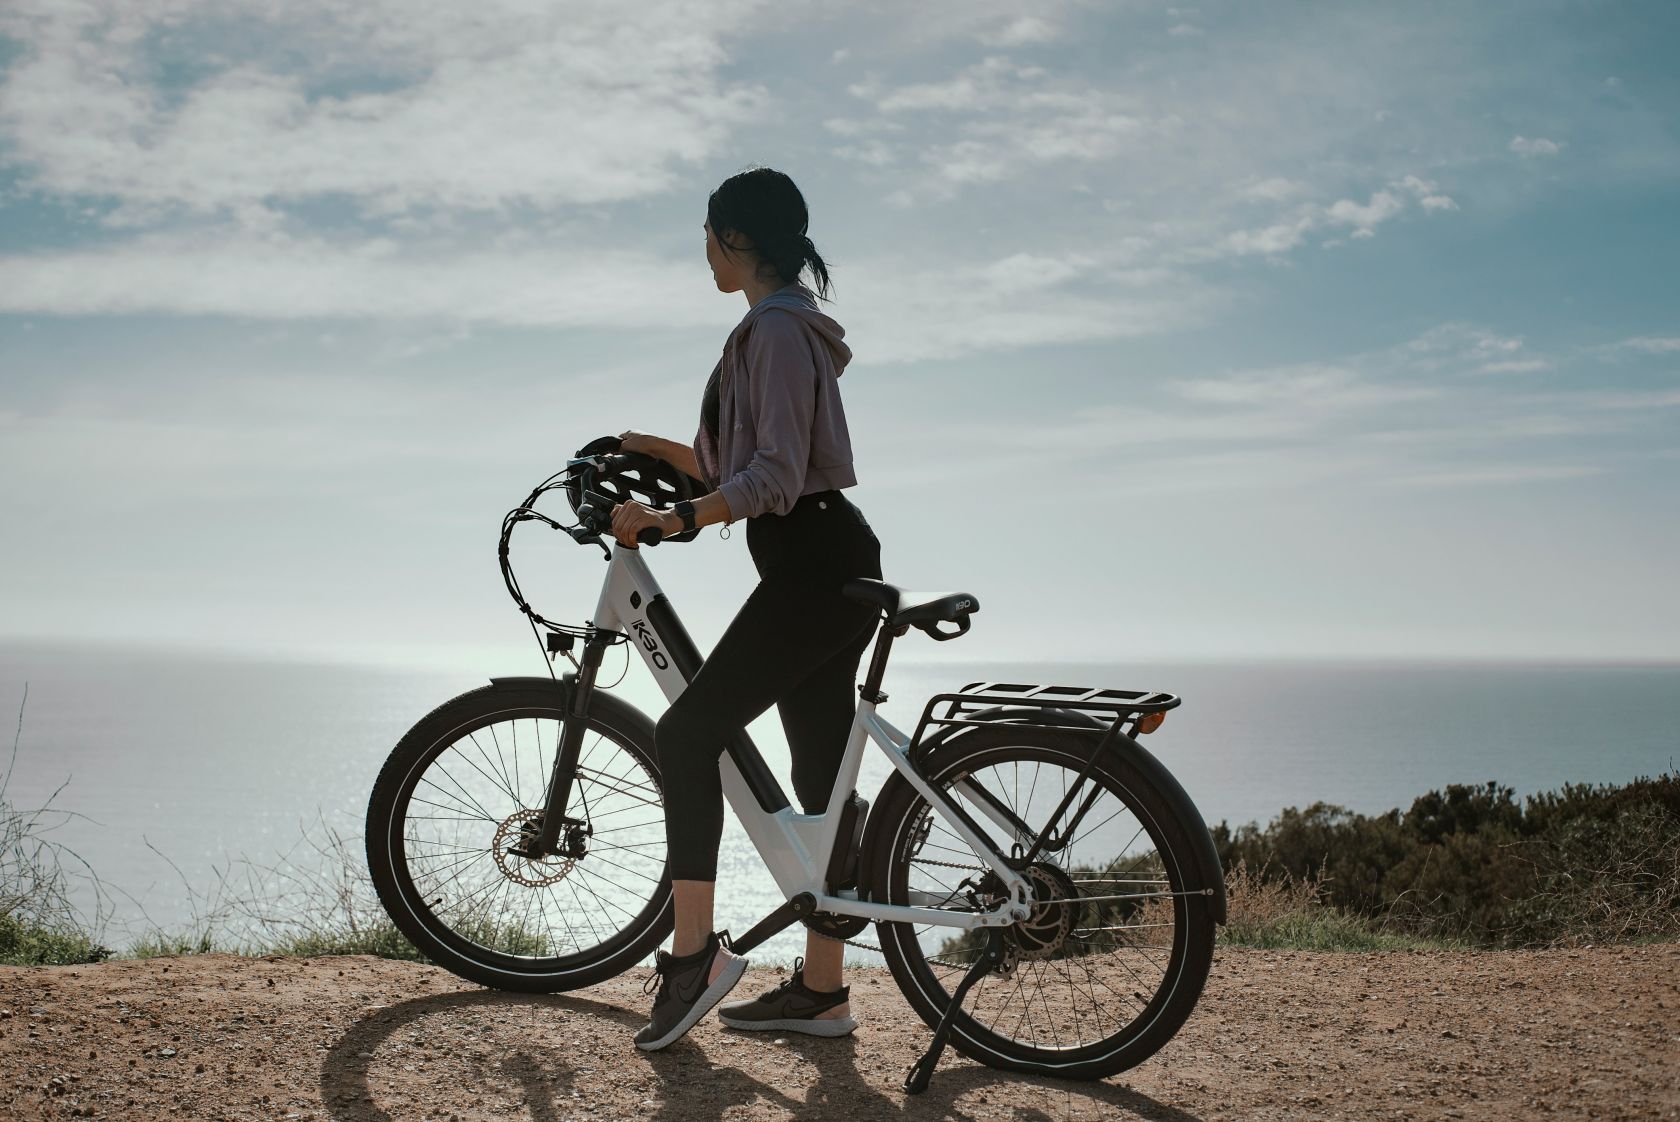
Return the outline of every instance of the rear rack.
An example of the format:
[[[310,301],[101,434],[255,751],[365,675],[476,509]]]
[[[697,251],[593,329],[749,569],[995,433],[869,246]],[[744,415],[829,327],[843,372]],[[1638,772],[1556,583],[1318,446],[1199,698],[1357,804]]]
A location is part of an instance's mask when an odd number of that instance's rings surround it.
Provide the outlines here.
[[[995,724],[975,715],[981,711],[1001,706],[1031,707],[1045,710],[1040,724],[1083,731],[1093,731],[1088,721],[1080,721],[1074,714],[1101,719],[1104,725],[1119,725],[1131,720],[1135,727],[1140,718],[1153,713],[1163,713],[1182,704],[1178,696],[1163,692],[995,682],[973,682],[956,692],[937,694],[929,699],[911,741],[911,751],[920,744],[929,727]],[[943,712],[935,712],[943,704]]]

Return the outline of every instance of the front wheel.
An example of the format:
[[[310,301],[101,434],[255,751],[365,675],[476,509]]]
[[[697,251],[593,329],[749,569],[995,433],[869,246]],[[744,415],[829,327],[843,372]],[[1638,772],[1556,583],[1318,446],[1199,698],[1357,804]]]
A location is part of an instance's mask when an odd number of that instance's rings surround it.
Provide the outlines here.
[[[1199,997],[1211,964],[1216,922],[1195,859],[1189,825],[1172,812],[1172,803],[1120,752],[1106,752],[1071,804],[1086,809],[1071,834],[1062,831],[1030,864],[1022,860],[1083,768],[1095,743],[1093,734],[1014,723],[972,727],[930,754],[922,773],[984,828],[992,845],[1014,861],[1033,889],[1034,909],[1028,918],[1004,929],[1005,957],[1001,970],[980,978],[951,1020],[951,1042],[961,1053],[990,1066],[1092,1080],[1135,1066],[1160,1048],[1182,1025]],[[1005,898],[1002,883],[903,777],[892,777],[871,820],[871,882],[874,899],[975,911]],[[910,1004],[930,1027],[938,1024],[957,986],[985,945],[985,930],[894,922],[878,924],[883,956]]]
[[[533,679],[475,689],[446,703],[421,720],[396,746],[375,783],[368,806],[366,843],[372,881],[392,921],[426,956],[462,978],[500,989],[550,993],[582,987],[618,975],[650,954],[672,929],[671,889],[667,866],[663,803],[651,721],[609,695],[593,693],[566,814],[584,823],[561,836],[561,852],[533,861],[516,852],[538,829],[569,697],[564,685]]]

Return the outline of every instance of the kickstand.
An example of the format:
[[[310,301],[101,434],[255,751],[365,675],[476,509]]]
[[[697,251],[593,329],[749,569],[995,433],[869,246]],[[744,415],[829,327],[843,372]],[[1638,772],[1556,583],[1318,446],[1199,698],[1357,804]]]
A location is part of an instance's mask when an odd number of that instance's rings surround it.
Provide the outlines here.
[[[985,974],[991,971],[1004,957],[1004,939],[1000,927],[986,928],[986,942],[977,959],[959,983],[943,1013],[927,1051],[912,1067],[907,1074],[904,1085],[905,1092],[910,1095],[920,1094],[927,1088],[947,1041],[953,1016],[960,1007],[971,987]]]

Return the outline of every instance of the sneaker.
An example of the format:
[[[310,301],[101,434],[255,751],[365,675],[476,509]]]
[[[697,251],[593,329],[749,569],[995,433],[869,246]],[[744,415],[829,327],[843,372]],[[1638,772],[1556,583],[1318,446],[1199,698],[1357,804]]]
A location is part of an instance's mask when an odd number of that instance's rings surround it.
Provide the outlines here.
[[[649,1023],[635,1035],[635,1045],[646,1052],[662,1049],[681,1037],[722,999],[740,979],[747,965],[747,959],[731,952],[714,932],[708,934],[706,945],[694,954],[678,957],[662,950],[657,952],[655,969],[643,991],[650,992],[656,979],[658,984]],[[721,956],[722,966],[715,979],[710,981],[713,965]]]
[[[725,1005],[719,1011],[719,1019],[729,1027],[748,1030],[791,1031],[826,1037],[837,1037],[851,1034],[858,1024],[851,1016],[823,1017],[818,1015],[848,1002],[849,986],[830,992],[813,991],[803,984],[803,958],[797,958],[792,977],[753,1000]]]

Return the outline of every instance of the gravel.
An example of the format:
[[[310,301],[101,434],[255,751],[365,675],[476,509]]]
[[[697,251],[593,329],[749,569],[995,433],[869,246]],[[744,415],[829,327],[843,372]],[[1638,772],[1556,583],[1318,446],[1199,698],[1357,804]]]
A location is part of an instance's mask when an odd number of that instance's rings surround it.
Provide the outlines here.
[[[257,958],[211,955],[66,967],[0,968],[0,1119],[94,1118],[152,1120],[335,1119],[353,1122],[608,1119],[1037,1119],[1673,1119],[1680,1120],[1680,945],[1660,944],[1534,952],[1326,953],[1222,949],[1199,1007],[1177,1037],[1142,1066],[1098,1083],[1072,1083],[987,1069],[948,1051],[926,1095],[905,1097],[901,1080],[930,1038],[882,969],[850,971],[857,1034],[836,1040],[732,1031],[709,1019],[662,1054],[641,1054],[630,1044],[648,1009],[643,970],[574,994],[534,996],[486,992],[435,968],[363,957]],[[755,968],[736,990],[746,996],[775,983],[773,971]]]

